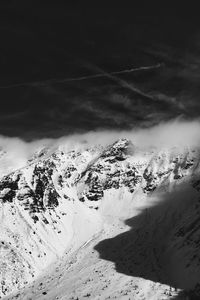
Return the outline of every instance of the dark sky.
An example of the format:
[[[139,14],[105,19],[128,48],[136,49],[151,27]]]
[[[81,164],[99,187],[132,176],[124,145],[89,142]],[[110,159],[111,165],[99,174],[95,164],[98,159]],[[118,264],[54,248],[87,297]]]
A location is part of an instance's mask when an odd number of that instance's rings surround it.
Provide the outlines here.
[[[199,98],[200,94],[200,25],[198,19],[194,12],[189,12],[187,8],[179,7],[138,7],[129,5],[122,1],[120,5],[108,0],[106,5],[100,4],[95,6],[86,2],[75,1],[71,4],[65,5],[58,1],[44,5],[35,1],[2,1],[0,5],[0,101],[1,105],[0,116],[0,134],[21,137],[27,140],[44,137],[56,137],[76,132],[101,129],[129,129],[135,127],[149,127],[162,121],[179,117],[187,119],[199,118],[200,110]],[[109,76],[105,74],[137,67],[157,65],[161,64],[159,68]],[[76,78],[104,73],[104,77],[92,78],[85,80],[58,82],[63,79]]]

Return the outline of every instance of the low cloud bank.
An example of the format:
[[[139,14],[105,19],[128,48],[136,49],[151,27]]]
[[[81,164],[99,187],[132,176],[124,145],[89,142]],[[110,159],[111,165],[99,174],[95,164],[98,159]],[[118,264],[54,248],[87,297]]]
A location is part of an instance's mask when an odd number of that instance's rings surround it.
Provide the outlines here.
[[[87,134],[79,135],[74,135],[67,138],[62,138],[57,141],[69,142],[70,140],[71,145],[84,143],[89,145],[98,144],[106,145],[111,143],[120,138],[127,138],[131,140],[135,146],[142,148],[155,147],[159,148],[166,147],[196,147],[200,146],[200,121],[194,121],[190,122],[182,121],[173,121],[154,126],[150,128],[144,129],[134,129],[130,131],[108,131],[88,132]]]
[[[5,164],[8,169],[14,169],[19,168],[26,164],[28,159],[37,151],[39,151],[45,147],[50,148],[52,151],[61,145],[67,150],[76,149],[80,150],[90,146],[100,144],[104,146],[108,145],[120,138],[127,138],[131,140],[136,147],[143,148],[147,148],[154,147],[158,148],[167,147],[196,147],[200,146],[200,121],[187,122],[179,121],[172,122],[164,123],[157,126],[146,129],[133,130],[129,131],[107,131],[89,132],[85,134],[76,134],[56,139],[43,139],[30,142],[26,142],[18,138],[11,138],[0,136],[0,149],[2,150],[0,158],[0,165],[1,169],[5,168]]]

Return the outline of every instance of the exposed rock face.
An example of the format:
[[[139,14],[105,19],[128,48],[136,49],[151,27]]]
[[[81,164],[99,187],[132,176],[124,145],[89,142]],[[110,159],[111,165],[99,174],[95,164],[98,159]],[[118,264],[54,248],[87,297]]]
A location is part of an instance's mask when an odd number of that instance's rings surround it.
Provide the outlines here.
[[[151,152],[143,153],[141,158],[131,142],[125,139],[121,139],[105,149],[97,147],[77,151],[65,152],[59,149],[51,155],[44,151],[34,156],[26,167],[3,177],[0,182],[0,230],[1,234],[0,253],[1,285],[2,283],[1,295],[5,295],[25,285],[41,272],[49,263],[63,253],[70,241],[71,229],[71,221],[76,210],[76,205],[80,205],[95,212],[99,209],[107,191],[113,191],[120,190],[124,191],[124,197],[129,194],[134,202],[134,193],[139,191],[146,196],[161,188],[165,183],[178,182],[184,178],[188,178],[195,189],[199,192],[199,170],[195,152],[184,151],[176,153],[176,151],[164,151],[160,153]],[[180,245],[184,246],[183,236],[187,242],[191,244],[193,256],[188,258],[187,263],[191,265],[200,258],[198,251],[200,241],[199,236],[200,229],[199,222],[199,205],[194,215],[191,207],[191,219],[186,225],[183,220],[172,235],[178,239],[181,238]]]
[[[105,150],[96,162],[85,172],[84,176],[81,180],[84,186],[84,188],[80,195],[80,198],[83,202],[88,199],[90,201],[97,201],[101,199],[104,195],[104,191],[114,188],[114,189],[118,189],[123,187],[127,187],[130,193],[134,193],[134,189],[141,181],[142,177],[136,166],[129,161],[129,158],[131,158],[134,152],[134,147],[131,142],[125,139],[122,139],[113,144],[112,146]]]

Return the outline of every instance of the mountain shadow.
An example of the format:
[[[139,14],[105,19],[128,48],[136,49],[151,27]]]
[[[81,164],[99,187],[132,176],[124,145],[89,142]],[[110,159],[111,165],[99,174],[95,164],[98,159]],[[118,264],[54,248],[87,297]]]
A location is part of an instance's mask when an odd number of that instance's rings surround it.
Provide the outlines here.
[[[200,254],[198,250],[198,245],[200,233],[199,193],[188,184],[184,183],[180,184],[175,183],[172,189],[170,185],[157,189],[148,195],[149,202],[154,202],[153,206],[141,210],[137,216],[130,218],[125,221],[126,225],[130,226],[130,230],[120,234],[112,238],[104,240],[97,244],[95,248],[99,253],[101,259],[114,262],[116,271],[129,276],[138,277],[168,285],[178,290],[182,290],[172,299],[200,299],[197,292],[199,279],[200,269],[199,263],[200,259]]]

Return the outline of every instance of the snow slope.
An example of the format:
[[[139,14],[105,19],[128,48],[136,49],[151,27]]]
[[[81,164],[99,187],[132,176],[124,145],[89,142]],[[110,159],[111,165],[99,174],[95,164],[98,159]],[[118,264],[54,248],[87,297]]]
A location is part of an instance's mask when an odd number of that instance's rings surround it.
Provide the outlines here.
[[[199,149],[182,149],[174,148],[158,150],[154,148],[146,150],[137,148],[132,142],[126,139],[120,139],[113,144],[104,148],[98,145],[76,149],[69,151],[62,145],[55,150],[37,153],[25,166],[1,178],[0,185],[0,244],[1,296],[7,299],[163,299],[184,299],[183,289],[197,294],[200,275],[199,263],[200,259],[199,244],[200,240],[199,205],[200,182],[199,177]]]

